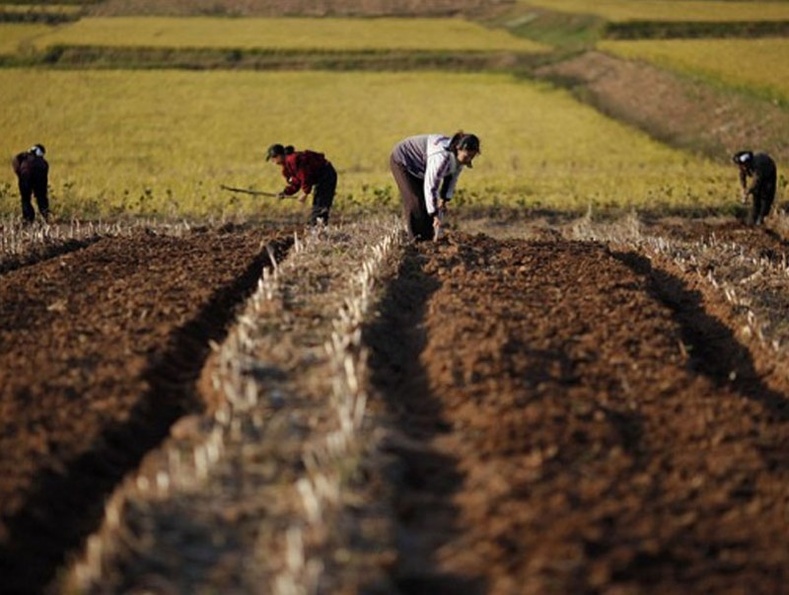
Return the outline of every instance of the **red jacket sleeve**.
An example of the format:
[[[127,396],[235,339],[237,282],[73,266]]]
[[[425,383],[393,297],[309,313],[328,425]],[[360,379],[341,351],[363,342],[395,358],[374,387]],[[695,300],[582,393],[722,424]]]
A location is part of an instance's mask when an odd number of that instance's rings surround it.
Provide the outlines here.
[[[286,195],[290,196],[297,192],[301,184],[300,183],[297,178],[297,172],[295,160],[295,154],[286,155],[284,165],[283,163],[282,173],[288,184],[283,191]]]

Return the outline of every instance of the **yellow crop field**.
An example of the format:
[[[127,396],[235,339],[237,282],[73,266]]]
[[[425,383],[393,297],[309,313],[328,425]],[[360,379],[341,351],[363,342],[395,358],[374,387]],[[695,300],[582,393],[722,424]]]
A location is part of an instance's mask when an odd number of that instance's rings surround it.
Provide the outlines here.
[[[726,154],[715,164],[672,150],[576,101],[568,93],[498,74],[400,73],[117,71],[68,71],[0,69],[0,100],[6,108],[0,116],[0,154],[10,156],[38,141],[48,146],[55,211],[67,216],[94,216],[123,213],[200,216],[299,208],[294,202],[234,196],[220,189],[220,184],[278,191],[284,184],[277,167],[264,161],[266,146],[275,142],[324,151],[339,171],[337,208],[379,200],[397,205],[388,165],[390,149],[401,137],[426,132],[451,133],[461,128],[481,136],[482,154],[460,181],[457,203],[537,205],[559,209],[617,205],[719,205],[729,203],[736,190]],[[13,173],[9,167],[0,170],[0,208],[3,213],[17,212]]]
[[[613,22],[620,22],[636,20],[685,21],[711,21],[720,22],[743,21],[772,21],[789,20],[789,2],[775,2],[688,0],[595,0],[591,2],[587,0],[525,0],[524,4],[570,13],[594,14]]]
[[[0,54],[12,54],[18,52],[22,48],[26,46],[32,47],[33,40],[51,31],[51,27],[41,24],[5,23],[0,23]]]
[[[736,87],[747,87],[785,102],[789,100],[789,38],[757,38],[751,39],[658,40],[626,41],[605,41],[598,43],[601,49],[632,59],[641,59],[663,66],[697,75]]]
[[[333,18],[317,19],[282,18],[278,19],[256,18],[236,19],[201,17],[188,18],[146,17],[119,17],[115,18],[84,18],[70,25],[61,27],[36,41],[39,47],[56,44],[118,46],[228,48],[269,48],[291,50],[323,50],[332,51],[365,50],[508,51],[541,52],[551,50],[547,46],[516,37],[502,30],[489,29],[463,19],[416,19],[394,18],[364,19]]]

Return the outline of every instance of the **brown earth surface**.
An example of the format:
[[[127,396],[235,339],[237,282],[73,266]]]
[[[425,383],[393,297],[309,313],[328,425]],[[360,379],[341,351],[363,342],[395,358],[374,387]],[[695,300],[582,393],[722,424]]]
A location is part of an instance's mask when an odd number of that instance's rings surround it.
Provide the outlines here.
[[[778,326],[766,327],[767,341],[743,332],[749,309],[727,300],[720,289],[726,281],[748,289],[752,307],[761,319],[783,320],[786,302],[758,301],[759,296],[787,294],[787,243],[780,231],[749,228],[735,222],[675,220],[643,225],[637,242],[584,239],[579,222],[543,227],[523,221],[506,229],[481,225],[489,234],[463,232],[479,223],[461,220],[440,245],[405,246],[362,336],[370,354],[370,420],[386,419],[388,431],[379,448],[388,468],[369,467],[359,482],[386,484],[378,492],[390,530],[374,532],[366,540],[379,539],[377,569],[319,592],[418,593],[782,593],[789,577],[789,380]],[[204,411],[210,398],[198,380],[213,343],[222,343],[237,310],[269,263],[267,243],[288,263],[290,233],[231,226],[166,234],[153,229],[93,241],[8,266],[0,278],[1,356],[0,579],[4,592],[43,592],[63,563],[99,525],[104,501],[146,454],[154,453],[179,418]],[[711,242],[753,261],[763,281],[749,287],[719,265],[703,264],[702,253]],[[267,342],[293,349],[299,319],[318,325],[318,313],[298,299],[291,304],[286,323],[270,327]],[[186,568],[176,565],[159,592],[198,592],[174,588]],[[92,592],[131,592],[140,566],[126,565],[135,570],[121,590],[98,584]],[[222,530],[241,529],[244,515],[227,513]],[[164,560],[147,554],[148,575],[165,572]],[[659,238],[672,249],[662,253],[648,248],[645,237]],[[694,261],[675,256],[681,248],[697,252]],[[342,575],[343,557],[324,566]],[[320,285],[325,264],[308,274]],[[265,533],[265,519],[255,519],[255,535]],[[309,375],[309,364],[296,361],[292,368]]]
[[[36,252],[44,259],[13,258],[0,279],[0,387],[0,583],[2,592],[37,592],[51,579],[65,552],[74,547],[100,522],[104,496],[168,433],[170,425],[183,414],[203,409],[193,387],[209,350],[209,341],[221,340],[233,315],[233,309],[254,287],[270,257],[264,247],[269,240],[286,245],[272,233],[229,228],[221,230],[196,230],[177,238],[149,229],[133,233],[130,237],[105,237],[86,242],[69,242]]]
[[[391,332],[405,343],[405,359],[381,346],[379,378],[409,440],[395,450],[404,459],[404,481],[395,498],[402,543],[396,575],[403,593],[778,593],[785,589],[789,544],[787,537],[789,407],[787,378],[770,353],[750,351],[736,339],[730,310],[708,299],[691,280],[637,252],[616,250],[597,243],[547,239],[499,241],[480,235],[459,237],[440,250],[414,251],[405,259],[401,273],[402,296],[420,295],[415,313],[393,305]],[[746,251],[776,250],[785,256],[785,245],[759,233],[742,235],[736,241]],[[736,228],[716,232],[737,237]],[[418,351],[418,361],[406,355]]]

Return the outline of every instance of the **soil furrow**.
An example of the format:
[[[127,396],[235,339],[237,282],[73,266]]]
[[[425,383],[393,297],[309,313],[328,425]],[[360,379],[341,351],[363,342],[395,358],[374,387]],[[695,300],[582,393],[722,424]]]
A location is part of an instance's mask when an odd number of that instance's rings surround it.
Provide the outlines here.
[[[86,590],[203,588],[219,592],[286,592],[289,584],[331,593],[776,593],[784,589],[789,563],[786,512],[789,508],[789,384],[785,372],[785,245],[780,235],[712,221],[651,221],[648,235],[633,217],[623,222],[597,223],[588,218],[562,225],[522,224],[518,240],[466,234],[454,227],[443,242],[407,246],[395,275],[393,261],[386,265],[388,285],[352,306],[346,297],[379,237],[393,229],[386,224],[333,226],[288,253],[278,274],[257,285],[268,258],[263,235],[242,229],[196,230],[178,238],[142,230],[4,273],[0,287],[0,580],[9,591],[42,592],[65,556],[102,522],[101,535],[94,534],[83,564],[72,567]],[[351,447],[341,430],[359,397],[367,406]],[[363,302],[375,314],[334,336]],[[249,295],[243,315],[234,321],[236,306]],[[208,375],[214,364],[229,375]],[[223,344],[208,358],[208,343]],[[274,245],[287,251],[292,239]]]
[[[0,418],[3,424],[0,493],[2,524],[0,531],[0,581],[10,592],[40,592],[53,577],[58,564],[99,522],[104,498],[129,470],[166,435],[170,425],[183,413],[203,408],[194,393],[194,384],[209,350],[208,341],[221,339],[235,307],[253,289],[268,258],[258,233],[199,233],[177,238],[142,232],[128,238],[105,238],[87,248],[5,274],[0,293],[0,386]]]
[[[400,562],[394,572],[410,592],[497,593],[592,592],[613,588],[631,592],[776,592],[786,578],[786,536],[782,534],[786,502],[786,471],[762,457],[763,441],[777,427],[770,401],[743,398],[760,392],[760,387],[729,386],[703,366],[698,369],[683,347],[688,332],[714,320],[696,302],[667,305],[653,294],[652,280],[643,276],[644,262],[634,256],[637,272],[598,243],[501,241],[458,235],[455,243],[426,255],[423,273],[440,285],[426,302],[426,344],[419,357],[426,377],[424,392],[401,391],[402,426],[436,428],[411,443],[397,497],[399,524],[405,537],[399,545]],[[729,330],[720,325],[715,328],[729,338],[720,347],[739,353]],[[461,478],[447,491],[446,476],[459,474]],[[696,338],[717,340],[713,330]],[[785,395],[775,393],[770,399],[786,403]]]

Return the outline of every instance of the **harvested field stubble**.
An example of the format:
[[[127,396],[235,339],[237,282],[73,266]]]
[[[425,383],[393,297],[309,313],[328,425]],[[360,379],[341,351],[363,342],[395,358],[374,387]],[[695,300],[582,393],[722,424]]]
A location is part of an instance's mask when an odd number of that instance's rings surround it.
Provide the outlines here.
[[[313,586],[319,592],[577,593],[582,592],[780,592],[788,579],[789,425],[786,332],[780,322],[789,283],[779,215],[767,231],[713,221],[629,220],[603,225],[588,218],[548,228],[519,224],[520,239],[462,232],[473,222],[460,220],[441,243],[400,246],[396,229],[374,222],[334,225],[317,238],[297,238],[285,259],[277,255],[277,273],[266,273],[227,336],[212,334],[219,345],[201,373],[181,358],[172,359],[174,377],[188,377],[181,398],[205,402],[208,414],[183,418],[160,449],[153,442],[142,466],[119,487],[105,512],[104,524],[69,575],[89,593],[147,587],[192,592],[283,592]],[[63,452],[78,449],[77,422],[35,398],[25,398],[24,416],[38,419],[36,434],[17,431],[5,452],[21,452],[57,438]],[[115,386],[131,397],[140,383],[139,368],[108,364],[117,379],[99,392],[61,393],[91,411],[80,423],[109,423],[120,414]],[[51,536],[68,528],[51,515],[49,531],[24,534],[12,530],[19,519],[4,511],[3,552],[52,552]],[[188,234],[184,241],[197,253],[229,244],[240,269],[267,251],[246,244],[246,230],[230,229],[218,245],[213,234]],[[47,272],[55,259],[25,266],[2,276],[9,294],[27,291],[19,282]],[[4,428],[16,428],[20,393],[0,393]],[[141,259],[156,270],[165,262],[167,241],[154,237]],[[5,482],[2,501],[30,507],[29,491]],[[151,280],[172,294],[171,309],[187,297],[162,271]],[[70,500],[71,517],[96,521],[94,505]],[[132,329],[107,328],[107,342],[123,345]],[[133,336],[139,345],[155,345],[158,334],[140,328]],[[94,299],[96,321],[119,302]],[[77,334],[86,322],[65,316],[59,324]],[[2,345],[23,342],[9,323]],[[5,298],[2,311],[21,312],[19,302]],[[114,284],[96,276],[95,296]],[[43,510],[59,510],[60,503],[49,499]],[[19,577],[3,566],[1,580]]]

